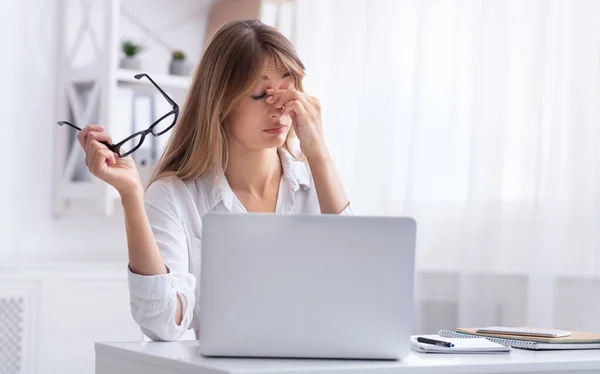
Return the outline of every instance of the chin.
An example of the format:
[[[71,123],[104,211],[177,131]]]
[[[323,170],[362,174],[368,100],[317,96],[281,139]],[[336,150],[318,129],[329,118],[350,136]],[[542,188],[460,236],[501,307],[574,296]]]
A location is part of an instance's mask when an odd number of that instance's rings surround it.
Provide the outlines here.
[[[264,146],[263,148],[276,148],[280,147],[285,144],[286,140],[286,136],[281,137],[277,136],[279,137],[275,137],[272,139],[267,140],[263,142]]]
[[[285,144],[287,138],[288,132],[289,131],[285,131],[280,134],[276,135],[268,135],[262,139],[262,143],[265,145],[264,148],[274,148],[279,147]]]

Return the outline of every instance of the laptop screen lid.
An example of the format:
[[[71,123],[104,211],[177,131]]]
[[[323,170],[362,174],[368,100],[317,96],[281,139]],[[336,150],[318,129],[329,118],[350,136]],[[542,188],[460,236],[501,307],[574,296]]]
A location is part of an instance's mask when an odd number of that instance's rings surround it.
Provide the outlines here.
[[[347,358],[396,359],[409,353],[412,322],[416,224],[412,218],[321,215],[296,215],[209,213],[203,219],[199,325],[201,353],[208,356]]]

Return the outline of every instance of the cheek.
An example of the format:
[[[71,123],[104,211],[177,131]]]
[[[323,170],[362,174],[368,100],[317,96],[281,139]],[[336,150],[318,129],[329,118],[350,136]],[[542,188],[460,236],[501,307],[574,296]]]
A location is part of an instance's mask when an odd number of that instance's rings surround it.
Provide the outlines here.
[[[235,115],[236,120],[244,122],[249,122],[248,119],[257,117],[265,113],[267,103],[263,100],[256,101],[252,100],[253,101],[247,101],[236,110]]]
[[[226,124],[226,129],[232,134],[238,136],[245,126],[244,125],[244,118],[246,117],[244,114],[243,108],[239,108],[232,112],[228,117]]]
[[[238,136],[242,136],[247,133],[253,133],[257,128],[261,128],[264,122],[264,119],[267,108],[265,102],[254,102],[245,104],[236,109],[229,117],[228,126],[229,131]]]
[[[281,84],[279,88],[281,89],[290,90],[295,88],[295,82],[291,79],[286,79],[286,81],[281,83]]]
[[[280,123],[284,125],[290,126],[292,124],[292,120],[290,115],[289,114],[285,114],[280,117]]]

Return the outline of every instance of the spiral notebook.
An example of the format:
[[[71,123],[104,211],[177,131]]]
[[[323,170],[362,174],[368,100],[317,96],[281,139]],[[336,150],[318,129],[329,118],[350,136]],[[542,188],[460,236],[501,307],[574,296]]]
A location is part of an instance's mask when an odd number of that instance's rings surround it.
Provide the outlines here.
[[[572,350],[595,349],[600,349],[600,342],[596,340],[582,341],[580,339],[576,342],[570,342],[558,341],[553,343],[549,343],[544,341],[538,341],[521,339],[517,339],[506,337],[499,337],[477,334],[475,329],[459,329],[461,332],[445,330],[439,330],[438,335],[445,338],[479,339],[484,338],[488,340],[508,347],[533,350]],[[565,339],[563,338],[554,338],[555,342],[558,339]]]
[[[423,343],[421,343],[416,340],[416,336],[411,337],[411,348],[416,351],[422,353],[460,354],[493,354],[510,353],[510,348],[490,341],[484,338],[446,338],[436,335],[424,335],[422,336],[434,339],[441,340],[453,343],[455,347],[447,347]]]

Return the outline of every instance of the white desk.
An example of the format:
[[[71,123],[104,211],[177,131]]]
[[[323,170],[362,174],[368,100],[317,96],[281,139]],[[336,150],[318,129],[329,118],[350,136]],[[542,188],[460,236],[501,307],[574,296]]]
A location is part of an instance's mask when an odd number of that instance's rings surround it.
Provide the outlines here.
[[[510,354],[496,355],[441,355],[412,353],[403,361],[372,361],[248,359],[204,358],[198,354],[196,341],[165,342],[148,342],[96,343],[96,374],[178,374],[182,373],[209,374],[241,373],[264,374],[286,373],[295,374],[399,374],[494,373],[587,373],[600,373],[600,350],[541,352],[513,349]]]

